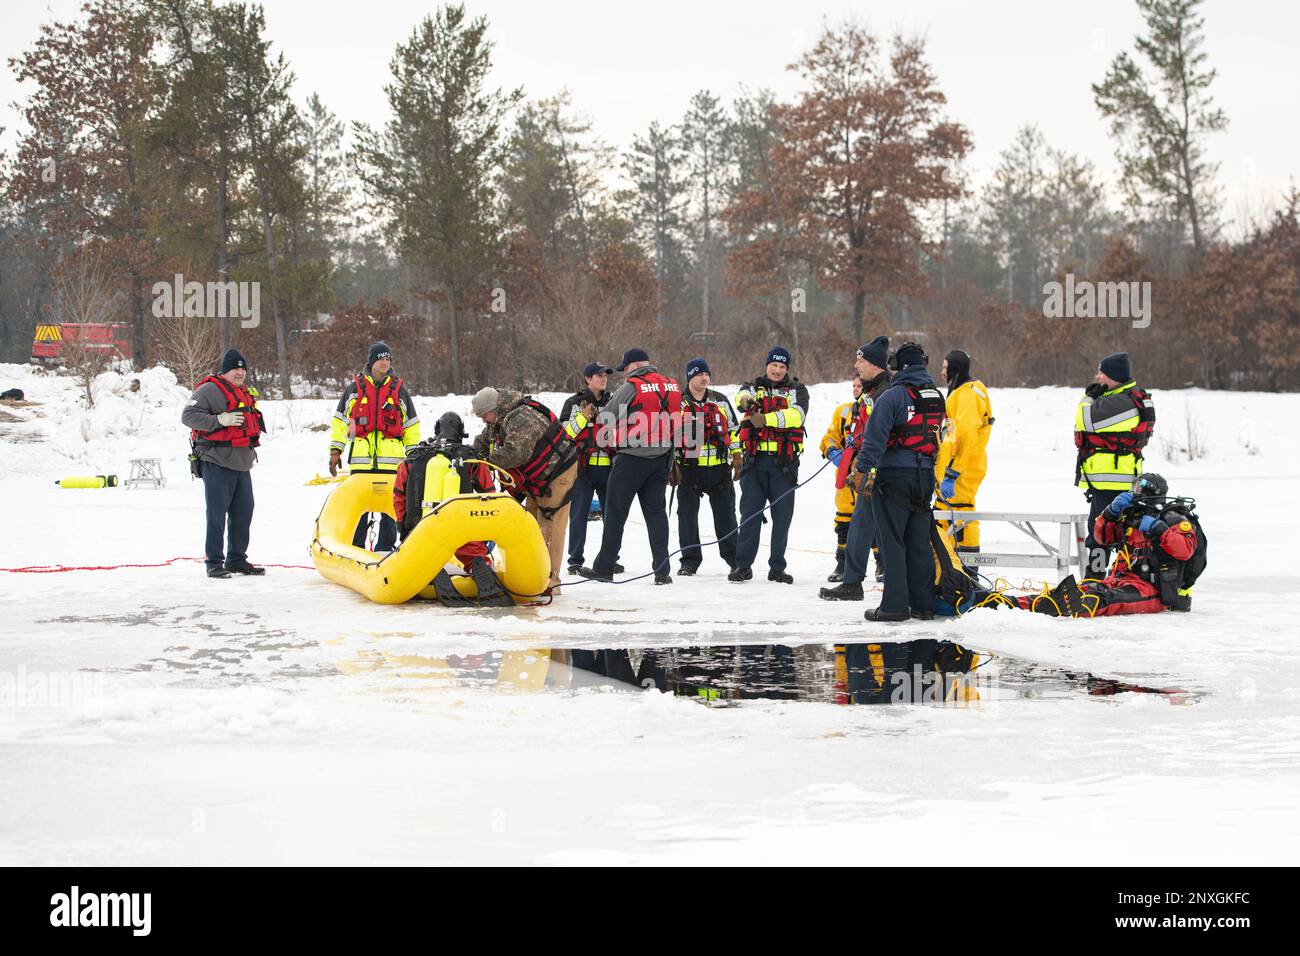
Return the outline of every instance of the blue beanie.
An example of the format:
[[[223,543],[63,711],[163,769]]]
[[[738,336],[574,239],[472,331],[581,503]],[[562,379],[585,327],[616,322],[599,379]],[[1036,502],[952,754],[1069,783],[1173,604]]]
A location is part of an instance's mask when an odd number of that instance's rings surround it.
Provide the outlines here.
[[[374,362],[382,358],[387,358],[391,360],[391,351],[387,343],[381,341],[377,341],[370,346],[366,366],[367,371],[373,366]]]
[[[683,380],[686,384],[695,376],[703,373],[707,373],[711,374],[711,370],[708,364],[704,358],[694,358],[687,363]]]
[[[245,359],[239,351],[232,347],[223,356],[220,369],[222,374],[236,368],[247,368],[247,364]]]
[[[888,337],[881,335],[858,348],[857,355],[878,368],[883,369],[887,368],[889,341]]]
[[[1126,352],[1118,352],[1107,356],[1100,361],[1099,370],[1108,377],[1122,384],[1131,380],[1132,376],[1130,353]]]
[[[781,346],[775,346],[769,352],[766,359],[766,363],[779,362],[788,366],[792,363],[788,350]]]

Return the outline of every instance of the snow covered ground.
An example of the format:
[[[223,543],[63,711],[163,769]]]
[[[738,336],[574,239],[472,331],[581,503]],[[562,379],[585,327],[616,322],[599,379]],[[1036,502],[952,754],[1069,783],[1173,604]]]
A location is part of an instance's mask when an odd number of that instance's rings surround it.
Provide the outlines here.
[[[1147,463],[1198,500],[1211,545],[1192,614],[1080,621],[984,610],[955,621],[867,627],[860,604],[827,604],[816,597],[833,562],[831,470],[799,492],[789,560],[796,585],[730,584],[712,553],[698,576],[659,589],[649,583],[571,585],[549,608],[457,612],[425,604],[377,606],[310,570],[311,523],[330,488],[303,484],[326,465],[330,401],[266,402],[269,430],[256,471],[251,560],[276,566],[263,579],[208,580],[193,560],[164,567],[40,574],[0,572],[0,864],[541,862],[678,863],[859,862],[952,865],[954,849],[967,861],[1047,863],[1291,863],[1300,847],[1300,654],[1293,614],[1300,515],[1290,504],[1300,476],[1300,395],[1157,391],[1159,420]],[[82,409],[71,380],[0,364],[0,387],[22,387],[33,405],[0,407],[2,566],[151,564],[202,554],[201,486],[189,480],[179,410],[186,395],[165,370],[100,378],[94,411]],[[1017,673],[1092,674],[1190,694],[1090,696],[1073,679],[1041,684],[1043,692],[988,693],[973,706],[845,706],[809,700],[753,700],[726,707],[629,687],[539,688],[566,680],[557,649],[783,643],[819,648],[836,641],[955,640]],[[995,389],[995,426],[981,508],[1036,511],[1081,511],[1083,497],[1071,487],[1073,389]],[[168,484],[163,490],[63,490],[53,482],[69,474],[128,473],[130,457],[161,457]],[[815,445],[847,385],[813,387],[809,444]],[[622,553],[630,573],[648,570],[648,549],[635,508]],[[426,429],[448,408],[469,415],[467,398],[417,398]],[[1014,530],[985,526],[986,547],[1022,544]],[[1189,427],[1205,451],[1187,461]],[[587,558],[593,558],[601,525],[591,525]],[[815,470],[815,446],[800,477]]]

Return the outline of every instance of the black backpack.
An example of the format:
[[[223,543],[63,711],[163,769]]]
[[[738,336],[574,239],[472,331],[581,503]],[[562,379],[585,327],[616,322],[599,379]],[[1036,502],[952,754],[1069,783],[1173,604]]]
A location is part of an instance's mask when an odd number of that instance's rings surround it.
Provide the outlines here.
[[[477,467],[462,463],[470,459],[477,459],[481,456],[473,447],[461,444],[452,444],[429,439],[407,449],[405,461],[407,471],[405,489],[407,505],[401,527],[401,533],[404,540],[419,522],[423,515],[424,487],[426,466],[432,457],[441,454],[456,462],[462,462],[457,467],[463,492],[492,490],[477,487],[476,474]]]

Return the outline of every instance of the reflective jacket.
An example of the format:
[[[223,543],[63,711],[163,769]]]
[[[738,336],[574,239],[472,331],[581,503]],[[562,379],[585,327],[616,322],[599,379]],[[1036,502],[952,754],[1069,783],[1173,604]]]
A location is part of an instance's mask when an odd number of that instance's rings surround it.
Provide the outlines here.
[[[395,472],[405,457],[406,449],[420,442],[419,420],[411,397],[405,385],[391,375],[377,383],[368,373],[361,373],[350,383],[340,399],[332,419],[330,448],[344,451],[343,460],[351,472]],[[358,400],[366,410],[378,403],[375,413],[362,415],[357,409]],[[400,434],[393,434],[399,431],[393,424],[400,421]]]
[[[591,467],[609,467],[612,463],[612,454],[611,449],[599,447],[595,439],[594,417],[590,421],[582,413],[582,405],[591,403],[598,411],[610,401],[611,393],[607,389],[598,400],[589,389],[585,388],[566,399],[559,416],[569,437],[575,441],[580,451],[580,469]]]
[[[1078,451],[1076,482],[1079,487],[1103,490],[1127,490],[1143,469],[1142,451],[1153,433],[1155,420],[1155,407],[1150,395],[1130,381],[1105,392],[1096,398],[1086,393],[1076,409],[1075,440]]]
[[[678,453],[679,464],[685,467],[711,467],[728,464],[732,455],[741,451],[741,444],[738,432],[738,415],[725,395],[713,389],[706,389],[704,396],[697,401],[688,390],[683,393],[682,408],[684,447]]]
[[[776,384],[765,375],[741,386],[736,397],[737,405],[747,413],[755,405],[762,414],[754,419],[747,419],[741,424],[740,437],[748,458],[758,454],[772,454],[785,459],[795,459],[802,453],[809,398],[808,389],[796,378],[788,378]]]

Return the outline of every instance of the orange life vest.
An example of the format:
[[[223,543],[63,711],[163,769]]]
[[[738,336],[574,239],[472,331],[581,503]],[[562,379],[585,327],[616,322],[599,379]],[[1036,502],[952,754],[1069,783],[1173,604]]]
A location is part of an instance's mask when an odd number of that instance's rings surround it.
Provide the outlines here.
[[[389,375],[380,383],[376,384],[367,376],[357,375],[354,380],[355,396],[349,416],[352,422],[354,438],[364,438],[376,430],[389,438],[401,439],[405,431],[404,417],[401,399],[402,380]]]
[[[244,412],[244,423],[237,426],[223,426],[209,432],[203,432],[196,429],[191,432],[191,443],[200,441],[210,444],[221,444],[236,447],[258,447],[261,432],[265,430],[261,412],[256,407],[255,400],[247,388],[235,385],[220,375],[211,375],[200,381],[199,386],[208,383],[216,385],[226,399],[226,412],[239,411]]]

